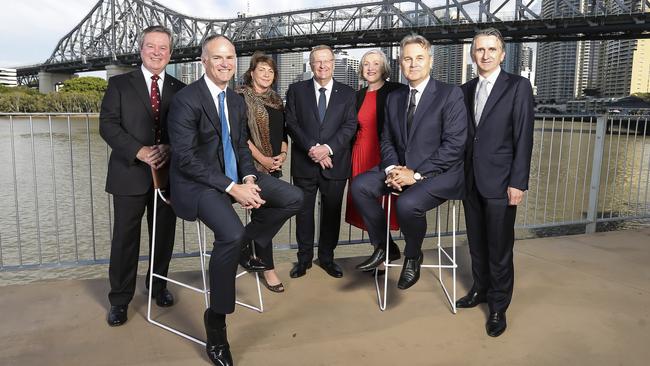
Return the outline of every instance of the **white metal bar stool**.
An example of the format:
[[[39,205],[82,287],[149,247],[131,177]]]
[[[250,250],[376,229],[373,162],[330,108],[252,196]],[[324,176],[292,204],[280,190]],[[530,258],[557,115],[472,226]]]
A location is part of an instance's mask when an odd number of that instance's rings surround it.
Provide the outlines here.
[[[438,230],[437,241],[438,264],[424,264],[420,266],[423,268],[438,268],[438,279],[441,286],[450,305],[452,311],[455,315],[457,311],[455,302],[456,298],[456,271],[457,267],[456,258],[456,232],[457,228],[456,217],[456,205],[454,201],[452,205],[452,252],[450,256],[447,250],[441,246],[441,235],[440,210],[438,209],[436,214]],[[399,196],[398,192],[392,192],[383,197],[384,204],[387,205],[386,255],[384,262],[385,270],[383,285],[382,290],[379,280],[379,270],[375,268],[375,280],[378,303],[381,311],[386,310],[388,293],[387,291],[389,267],[401,267],[401,264],[391,264],[388,259],[389,253],[391,206],[391,196]],[[450,269],[452,273],[452,293],[451,296],[443,280],[442,273],[442,269]],[[450,264],[444,264],[443,255]]]
[[[164,276],[154,273],[153,269],[154,265],[156,239],[157,207],[157,196],[167,204],[171,203],[163,196],[163,189],[158,178],[158,174],[153,174],[154,178],[154,209],[152,231],[152,245],[150,255],[150,268],[148,300],[147,311],[147,320],[151,323],[173,333],[203,346],[205,346],[205,341],[199,339],[189,334],[162,323],[152,318],[151,314],[152,300],[153,278],[159,278],[204,295],[206,310],[209,306],[209,296],[210,290],[206,278],[207,269],[205,263],[206,258],[210,258],[210,253],[207,252],[206,245],[206,233],[205,226],[197,218],[196,223],[201,268],[202,288],[196,287],[186,283]],[[254,273],[256,277],[259,306],[255,306],[236,300],[236,304],[263,313],[263,303],[260,282],[258,273]],[[237,274],[235,278],[239,278],[249,272],[244,271]],[[248,222],[248,211],[246,211],[245,221]],[[255,250],[253,245],[253,254],[255,254]]]

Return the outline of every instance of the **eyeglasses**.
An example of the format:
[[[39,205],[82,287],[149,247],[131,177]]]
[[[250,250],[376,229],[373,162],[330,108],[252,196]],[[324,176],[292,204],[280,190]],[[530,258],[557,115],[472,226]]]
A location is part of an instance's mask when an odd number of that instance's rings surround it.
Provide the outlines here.
[[[333,59],[329,59],[327,60],[311,61],[311,64],[316,66],[319,65],[331,65],[333,61]]]

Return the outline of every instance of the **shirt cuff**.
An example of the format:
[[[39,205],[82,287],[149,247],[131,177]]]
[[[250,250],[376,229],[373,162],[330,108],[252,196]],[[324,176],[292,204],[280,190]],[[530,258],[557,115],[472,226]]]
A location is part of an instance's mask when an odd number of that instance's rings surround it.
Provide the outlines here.
[[[242,182],[245,182],[246,180],[246,178],[251,177],[253,177],[253,180],[256,181],[257,179],[258,178],[254,175],[250,174],[251,175],[247,175],[243,177]]]
[[[385,168],[385,174],[388,175],[388,174],[391,170],[395,168],[395,165],[391,165]]]
[[[328,144],[324,144],[324,146],[326,146],[328,148],[330,156],[333,156],[334,155],[332,150]]]
[[[225,190],[226,193],[229,193],[232,188],[235,184],[235,183],[236,182],[232,181]]]

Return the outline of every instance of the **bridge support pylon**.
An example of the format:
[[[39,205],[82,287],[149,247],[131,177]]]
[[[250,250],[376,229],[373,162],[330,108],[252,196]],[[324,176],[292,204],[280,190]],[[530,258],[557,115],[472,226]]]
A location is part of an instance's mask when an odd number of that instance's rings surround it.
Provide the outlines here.
[[[40,93],[48,93],[56,91],[56,85],[64,81],[72,78],[74,74],[59,73],[55,73],[43,71],[38,72],[39,88]]]
[[[105,69],[106,69],[107,74],[106,76],[107,80],[114,76],[126,73],[135,70],[135,68],[130,66],[120,65],[106,65]]]

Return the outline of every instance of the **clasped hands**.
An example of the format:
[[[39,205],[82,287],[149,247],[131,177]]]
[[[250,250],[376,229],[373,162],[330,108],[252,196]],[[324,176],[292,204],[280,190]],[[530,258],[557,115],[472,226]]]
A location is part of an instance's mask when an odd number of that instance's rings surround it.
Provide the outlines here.
[[[387,186],[400,192],[406,187],[415,184],[416,182],[414,175],[415,172],[405,166],[396,166],[387,173],[385,182]]]
[[[160,145],[144,146],[137,152],[136,157],[138,160],[142,161],[150,166],[155,169],[158,169],[165,165],[169,160],[170,154],[170,146],[166,144],[158,144]]]
[[[270,173],[281,170],[284,162],[286,161],[287,155],[286,153],[281,153],[275,156],[269,157],[264,157],[260,163],[266,170]]]
[[[266,201],[260,197],[261,188],[258,185],[254,183],[256,181],[251,177],[247,177],[243,184],[234,184],[228,193],[240,204],[242,208],[247,209],[256,209],[262,206]]]
[[[316,163],[320,164],[321,168],[324,169],[332,168],[333,164],[331,158],[329,154],[330,153],[329,148],[325,145],[319,145],[311,147],[308,153],[309,157]]]

